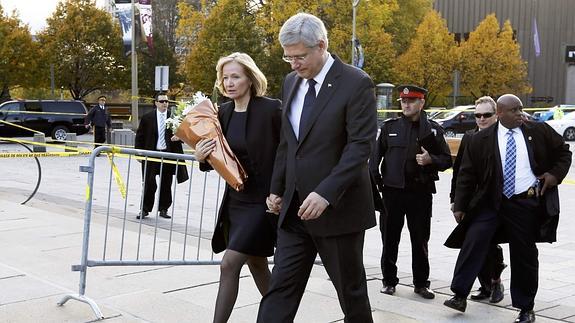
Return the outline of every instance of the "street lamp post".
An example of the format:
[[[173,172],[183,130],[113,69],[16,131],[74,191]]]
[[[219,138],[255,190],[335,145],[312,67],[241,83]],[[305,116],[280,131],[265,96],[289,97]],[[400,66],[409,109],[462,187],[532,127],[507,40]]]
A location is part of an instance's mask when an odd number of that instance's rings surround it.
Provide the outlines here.
[[[135,10],[135,4],[134,0],[131,0],[131,19],[132,23],[131,42],[131,104],[132,129],[136,129],[138,125],[138,85],[138,66],[137,62],[136,41],[136,33]]]
[[[359,4],[360,0],[352,0],[352,42],[351,47],[352,51],[351,60],[351,64],[354,65],[355,61],[355,47],[356,33],[355,29],[356,23],[356,9]]]

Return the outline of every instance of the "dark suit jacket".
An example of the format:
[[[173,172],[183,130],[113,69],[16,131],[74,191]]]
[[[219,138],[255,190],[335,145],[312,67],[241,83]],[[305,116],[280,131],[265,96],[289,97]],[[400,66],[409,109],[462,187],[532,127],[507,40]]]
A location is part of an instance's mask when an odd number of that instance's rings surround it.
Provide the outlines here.
[[[92,106],[85,119],[85,123],[100,127],[106,127],[111,128],[111,118],[107,108],[102,109],[99,105]]]
[[[499,210],[502,199],[503,181],[502,170],[497,138],[497,131],[499,122],[473,135],[465,149],[457,180],[454,211],[463,211],[467,214],[451,234],[444,245],[455,248],[461,247],[470,221],[481,206],[488,205],[492,206],[495,210]],[[561,182],[568,172],[571,162],[571,152],[561,136],[545,123],[526,122],[521,127],[525,139],[531,167],[535,177],[547,172],[553,175]],[[558,222],[559,208],[558,189],[554,188],[546,192],[545,196],[540,198],[540,230],[537,242],[556,242],[556,227]],[[495,238],[496,243],[507,242],[506,238],[500,231]]]
[[[139,126],[136,133],[135,142],[135,148],[139,149],[156,151],[156,146],[158,138],[156,108],[154,110],[142,116]],[[172,141],[171,138],[174,135],[170,129],[166,129],[165,134],[165,140],[168,152],[183,154],[182,141]],[[186,165],[178,165],[178,173],[177,180],[179,184],[189,179]],[[167,172],[174,176],[176,167],[172,164],[164,164],[163,172]],[[170,112],[168,109],[167,115],[168,119],[170,116]]]
[[[466,132],[462,138],[460,142],[459,148],[452,167],[453,172],[452,177],[450,195],[450,202],[454,204],[455,193],[457,181],[457,177],[463,156],[463,151],[464,153],[465,148],[468,144],[471,137],[474,133],[478,131],[478,128],[476,128]]]
[[[283,223],[290,203],[296,190],[301,202],[312,192],[316,192],[329,202],[329,206],[319,218],[304,222],[307,229],[313,236],[332,236],[362,231],[375,225],[375,213],[367,161],[374,146],[377,129],[376,103],[373,83],[367,74],[362,71],[344,63],[334,55],[335,61],[328,72],[316,99],[312,111],[298,141],[295,135],[287,113],[295,93],[302,80],[295,72],[288,74],[284,81],[282,92],[283,111],[281,136],[272,179],[271,192],[283,198],[283,206],[280,214],[279,225]]]
[[[276,99],[272,99],[265,97],[252,97],[248,105],[245,135],[249,159],[252,164],[250,168],[255,172],[248,175],[248,181],[255,181],[257,186],[257,194],[263,205],[270,190],[270,184],[277,147],[279,142],[281,123],[281,102]],[[222,204],[219,211],[217,222],[212,240],[212,250],[217,253],[226,249],[224,223],[222,213],[226,206],[225,204],[229,193],[230,187],[226,185]],[[234,102],[230,101],[222,104],[219,109],[218,116],[224,135],[227,131],[228,125],[235,107]],[[200,163],[200,170],[205,171],[213,169],[208,163]],[[269,218],[274,218],[271,214]]]

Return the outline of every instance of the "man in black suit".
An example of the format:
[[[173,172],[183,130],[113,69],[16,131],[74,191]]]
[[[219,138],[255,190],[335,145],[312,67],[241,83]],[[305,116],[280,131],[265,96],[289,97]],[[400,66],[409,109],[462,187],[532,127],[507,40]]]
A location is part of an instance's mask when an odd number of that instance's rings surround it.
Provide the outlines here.
[[[106,97],[102,95],[98,97],[98,105],[94,105],[88,113],[85,120],[85,125],[87,129],[91,126],[94,126],[94,142],[96,143],[95,148],[99,147],[99,144],[106,142],[106,129],[111,129],[111,118],[107,109],[105,106],[106,102]]]
[[[183,154],[182,142],[174,135],[170,129],[166,127],[166,121],[170,116],[168,109],[168,98],[166,94],[161,93],[156,95],[155,102],[156,110],[148,113],[142,117],[136,134],[135,143],[135,149],[152,150],[166,152],[178,153]],[[172,203],[172,180],[176,170],[175,164],[144,161],[142,164],[142,173],[144,189],[143,205],[140,213],[136,219],[145,218],[153,209],[155,197],[155,193],[157,188],[156,177],[161,174],[160,185],[159,205],[158,206],[159,216],[165,218],[171,218],[167,211]],[[188,179],[187,167],[183,164],[178,166],[177,182],[182,183]]]
[[[571,152],[561,136],[545,123],[525,122],[522,116],[522,102],[515,95],[507,94],[500,97],[497,102],[498,122],[472,136],[465,150],[458,176],[455,194],[454,216],[459,224],[445,243],[449,247],[462,247],[457,260],[451,289],[456,295],[443,303],[449,307],[463,312],[466,308],[466,299],[481,268],[491,242],[509,242],[511,270],[511,290],[512,305],[521,310],[515,322],[535,322],[533,308],[538,286],[538,251],[535,242],[555,242],[558,221],[559,203],[557,186],[567,174],[571,163]]]
[[[277,245],[270,289],[260,303],[258,322],[293,322],[318,252],[337,293],[346,322],[372,322],[363,259],[363,249],[365,230],[375,225],[375,214],[367,162],[376,136],[376,105],[373,82],[366,73],[342,62],[339,58],[328,53],[327,31],[322,21],[313,15],[300,13],[288,19],[280,30],[279,39],[284,51],[283,59],[295,70],[284,79],[282,94],[283,110],[281,135],[274,168],[268,206],[272,212],[280,212]]]

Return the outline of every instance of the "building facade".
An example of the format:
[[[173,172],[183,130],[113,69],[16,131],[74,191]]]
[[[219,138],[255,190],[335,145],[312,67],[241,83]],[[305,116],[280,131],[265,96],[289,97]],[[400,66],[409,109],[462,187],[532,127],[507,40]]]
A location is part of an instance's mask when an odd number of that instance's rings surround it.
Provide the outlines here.
[[[528,62],[528,78],[533,88],[532,94],[521,96],[526,106],[531,106],[541,103],[550,105],[563,104],[575,104],[575,0],[434,0],[434,9],[438,11],[447,22],[449,31],[454,34],[456,38],[466,38],[488,14],[495,13],[502,27],[505,20],[510,20],[521,48],[522,58]]]

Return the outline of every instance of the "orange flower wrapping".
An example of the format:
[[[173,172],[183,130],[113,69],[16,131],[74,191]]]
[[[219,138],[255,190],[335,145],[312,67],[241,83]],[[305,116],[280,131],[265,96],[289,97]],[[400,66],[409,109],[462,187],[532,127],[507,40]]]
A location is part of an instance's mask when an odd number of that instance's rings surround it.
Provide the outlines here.
[[[206,160],[231,187],[238,191],[243,189],[244,182],[247,178],[247,174],[237,158],[232,151],[227,142],[223,134],[217,115],[217,110],[212,104],[210,100],[205,100],[192,108],[182,121],[175,134],[184,142],[195,149],[197,143],[202,139],[215,139],[216,145],[214,150]]]

